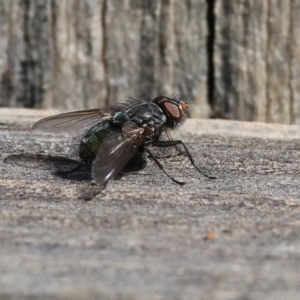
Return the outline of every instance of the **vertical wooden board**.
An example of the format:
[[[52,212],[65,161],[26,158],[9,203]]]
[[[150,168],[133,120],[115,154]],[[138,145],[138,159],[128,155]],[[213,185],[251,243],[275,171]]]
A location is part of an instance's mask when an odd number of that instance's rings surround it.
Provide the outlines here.
[[[268,43],[266,56],[267,66],[267,74],[268,78],[267,85],[267,115],[266,122],[284,123],[289,124],[291,121],[291,106],[290,71],[290,49],[291,37],[290,33],[291,11],[291,1],[269,0],[267,29]]]
[[[7,55],[9,36],[9,0],[4,1],[0,1],[0,36],[2,37],[0,40],[0,106],[7,106],[11,97],[11,93],[13,92],[12,81],[12,71],[8,69]]]
[[[174,12],[175,0],[166,0],[161,2],[158,24],[158,35],[156,59],[155,68],[155,88],[154,92],[157,94],[169,95],[170,96],[178,93],[178,89],[175,86],[174,80],[175,76],[175,62],[178,58],[178,52],[176,51],[175,38],[174,24],[175,20]]]
[[[24,51],[24,42],[22,30],[23,26],[23,21],[22,12],[18,0],[4,0],[0,2],[0,32],[1,36],[0,45],[0,106],[9,106],[14,107],[18,105],[17,101],[21,96],[22,91],[20,81],[20,66]]]
[[[242,6],[241,21],[244,32],[242,34],[241,39],[244,40],[245,49],[242,50],[246,63],[246,68],[243,70],[238,78],[238,82],[240,83],[242,88],[240,92],[242,94],[243,100],[238,107],[238,115],[240,120],[246,120],[265,121],[266,115],[266,87],[267,77],[265,56],[267,44],[267,29],[266,25],[267,15],[267,1],[263,1],[249,0],[249,2],[244,2]]]
[[[290,67],[291,77],[290,81],[291,91],[291,122],[296,124],[300,124],[300,16],[300,0],[292,0],[291,5],[291,17],[290,30],[291,36],[290,40],[291,46],[291,54]]]
[[[171,95],[178,94],[185,100],[194,104],[191,110],[197,116],[208,116],[207,91],[207,76],[206,43],[207,32],[206,19],[206,1],[188,1],[184,2],[175,0],[159,1],[125,1],[115,0],[107,2],[106,19],[106,45],[105,50],[106,66],[109,96],[107,102],[112,103],[121,101],[128,96],[140,96],[152,97],[158,94],[164,94]]]
[[[48,103],[48,107],[54,106],[70,110],[97,107],[104,104],[107,92],[106,88],[103,55],[103,18],[104,0],[91,0],[83,1],[75,0],[71,1],[65,0],[60,1],[53,1],[57,4],[53,9],[55,17],[55,23],[54,28],[55,32],[53,40],[54,40],[55,55],[54,88],[55,95],[52,103]]]
[[[2,88],[0,97],[2,105],[37,107],[54,107],[70,110],[87,108],[124,101],[128,96],[141,97],[152,97],[159,93],[178,94],[187,101],[201,103],[201,113],[208,108],[205,100],[206,92],[206,14],[205,0],[198,1],[158,0],[153,1],[123,0],[89,0],[85,1],[75,0],[26,0],[22,1],[12,0],[3,0],[1,4],[0,29],[9,38],[0,44],[0,57],[4,57],[1,69]]]
[[[174,67],[173,82],[174,92],[178,92],[183,99],[191,103],[191,107],[190,112],[193,117],[208,117],[209,113],[209,107],[207,99],[207,88],[208,84],[207,79],[208,70],[207,53],[207,37],[208,33],[207,22],[207,5],[205,0],[192,0],[188,1],[175,1],[173,13],[174,34],[174,52],[173,56],[174,62]]]
[[[45,99],[52,96],[52,75],[53,57],[51,41],[51,20],[50,1],[46,0],[27,0],[20,2],[23,15],[24,52],[20,63],[20,76],[21,94],[18,100],[19,104],[28,107],[41,107],[43,104]]]
[[[80,78],[80,72],[85,61],[86,57],[84,52],[79,51],[76,36],[76,24],[81,21],[76,16],[81,13],[75,11],[78,6],[76,6],[77,1],[70,1],[64,0],[59,2],[55,1],[56,7],[54,14],[55,16],[54,29],[55,27],[53,43],[54,41],[55,55],[54,86],[54,93],[53,104],[49,103],[46,106],[51,106],[64,108],[68,110],[77,109],[84,109],[84,106],[82,96],[82,82],[79,82]]]
[[[265,56],[266,55],[267,39],[266,25],[267,15],[267,0],[260,1],[250,0],[241,0],[232,2],[224,0],[216,0],[215,13],[216,18],[215,31],[214,64],[214,86],[215,88],[213,106],[214,113],[218,116],[234,119],[264,121],[266,114],[266,84],[267,80]]]
[[[1,76],[1,102],[10,106],[39,107],[48,97],[52,97],[51,80],[53,60],[51,45],[51,30],[50,26],[51,20],[49,0],[39,0],[35,1],[31,0],[22,1],[12,0],[12,1],[2,1],[2,7],[6,16],[6,24],[0,24],[1,28],[6,27],[6,42],[0,54],[3,60],[3,67],[0,72]]]
[[[158,50],[159,33],[161,29],[159,26],[160,24],[160,19],[161,7],[162,1],[160,0],[150,1],[152,0],[146,0],[142,2],[142,14],[141,31],[141,35],[139,51],[138,58],[140,65],[140,80],[139,84],[140,92],[148,96],[152,96],[157,94],[157,91],[155,91],[156,82],[158,79],[156,75],[158,56],[159,55]]]
[[[106,1],[106,8],[104,28],[105,28],[105,51],[104,55],[107,80],[107,88],[108,92],[107,103],[113,103],[122,102],[129,97],[140,97],[141,95],[151,97],[151,92],[153,91],[155,54],[157,49],[157,25],[158,1],[118,0]]]
[[[207,100],[207,51],[206,47],[207,33],[207,26],[206,13],[207,7],[205,1],[184,1],[169,0],[161,2],[159,15],[158,48],[156,59],[155,76],[155,88],[156,94],[178,95],[183,99],[191,104],[190,112],[195,117],[208,117],[209,113],[209,106]]]

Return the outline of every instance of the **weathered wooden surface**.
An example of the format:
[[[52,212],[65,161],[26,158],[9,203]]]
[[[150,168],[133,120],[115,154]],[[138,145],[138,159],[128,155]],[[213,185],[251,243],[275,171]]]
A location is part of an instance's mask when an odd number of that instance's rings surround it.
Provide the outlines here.
[[[199,0],[157,0],[153,1],[101,0],[38,0],[1,0],[0,5],[0,38],[0,106],[57,108],[72,110],[96,107],[103,104],[120,102],[129,97],[152,96],[159,94],[178,94],[193,105],[191,112],[194,117],[217,117],[291,124],[300,124],[300,105],[299,62],[300,0],[281,1],[277,0],[240,0],[236,1],[218,0],[211,1]]]
[[[84,174],[78,173],[76,179],[61,179],[42,167],[33,169],[4,164],[2,159],[10,154],[31,153],[64,155],[67,150],[65,139],[41,133],[32,133],[28,129],[32,123],[50,112],[1,109],[0,133],[0,299],[223,299],[298,299],[300,290],[300,192],[300,127],[294,126],[212,120],[191,120],[175,135],[186,141],[197,163],[210,173],[217,176],[217,180],[206,180],[199,175],[183,156],[161,159],[168,170],[178,178],[189,182],[183,187],[176,186],[150,162],[144,170],[124,175],[121,179],[110,182],[102,193],[89,202],[78,199],[79,191],[92,189],[88,180],[79,180]]]
[[[300,5],[300,0],[283,1],[277,0],[267,1],[243,0],[237,1],[215,0],[215,21],[214,64],[215,75],[213,107],[217,114],[233,119],[250,120],[283,123],[289,124],[294,123],[300,124],[300,116],[299,55],[300,51],[299,36],[300,23],[299,19]]]
[[[138,97],[142,94],[151,97],[161,93],[170,95],[178,93],[194,104],[199,116],[208,116],[208,107],[206,93],[207,80],[206,45],[207,28],[206,23],[206,1],[168,1],[154,0],[141,1],[105,0],[73,1],[63,0],[28,0],[24,1],[10,0],[2,0],[0,7],[0,29],[7,40],[0,41],[0,58],[3,62],[0,66],[1,86],[0,103],[6,106],[45,107],[50,108],[79,109],[96,107],[102,104],[120,102],[129,97]]]

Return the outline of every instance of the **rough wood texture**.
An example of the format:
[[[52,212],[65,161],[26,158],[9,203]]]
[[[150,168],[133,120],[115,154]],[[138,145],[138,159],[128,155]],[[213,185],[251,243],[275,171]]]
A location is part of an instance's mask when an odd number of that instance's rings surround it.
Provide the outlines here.
[[[300,131],[298,126],[211,120],[207,121],[191,120],[175,135],[186,141],[197,163],[210,173],[217,176],[216,180],[204,180],[183,157],[163,158],[162,163],[178,178],[189,182],[183,187],[173,185],[151,161],[144,170],[124,175],[121,179],[110,182],[106,190],[89,202],[78,199],[81,191],[93,190],[83,171],[72,177],[63,179],[54,175],[42,165],[34,168],[26,168],[3,163],[2,159],[10,154],[27,153],[54,155],[65,155],[68,149],[67,142],[63,137],[31,132],[27,130],[33,122],[49,113],[32,110],[16,110],[2,109],[0,129],[0,275],[0,299],[226,299],[298,299],[300,290],[299,224],[300,208]]]
[[[9,39],[0,42],[0,58],[4,63],[0,65],[1,86],[0,103],[5,106],[46,107],[54,107],[68,109],[78,109],[94,107],[105,104],[124,101],[127,97],[138,97],[142,94],[151,97],[160,93],[169,95],[178,93],[193,103],[199,116],[208,116],[208,107],[206,93],[207,80],[206,45],[207,28],[206,23],[206,0],[196,1],[156,1],[95,0],[81,1],[33,0],[19,1],[2,0],[0,8],[0,30]]]
[[[134,0],[37,0],[1,0],[0,5],[0,34],[4,38],[0,39],[0,106],[57,108],[71,110],[96,107],[105,104],[120,102],[129,97],[152,96],[159,94],[177,94],[192,104],[191,115],[199,117],[214,117],[282,123],[300,123],[300,86],[299,82],[300,48],[299,40],[300,22],[300,0],[281,1],[277,0],[240,0],[236,1],[218,0],[153,0],[138,1]]]
[[[214,57],[215,79],[214,110],[218,113],[229,118],[244,120],[253,120],[282,123],[300,123],[299,97],[300,93],[299,84],[299,55],[300,47],[298,39],[300,25],[299,21],[300,1],[296,0],[291,1],[269,0],[258,1],[252,0],[243,0],[231,2],[224,0],[216,0],[215,14],[216,22],[215,30]]]

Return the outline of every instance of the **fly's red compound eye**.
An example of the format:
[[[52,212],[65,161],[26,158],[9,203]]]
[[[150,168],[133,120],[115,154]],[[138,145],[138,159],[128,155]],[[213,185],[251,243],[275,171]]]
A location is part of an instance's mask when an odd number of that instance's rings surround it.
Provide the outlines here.
[[[178,106],[170,102],[166,101],[164,104],[165,108],[171,116],[175,119],[177,119],[181,118],[181,112]]]
[[[173,128],[180,123],[186,118],[186,114],[183,111],[188,109],[188,105],[185,102],[170,98],[163,96],[157,96],[153,101],[158,104],[165,114],[167,118],[168,124],[171,128]]]

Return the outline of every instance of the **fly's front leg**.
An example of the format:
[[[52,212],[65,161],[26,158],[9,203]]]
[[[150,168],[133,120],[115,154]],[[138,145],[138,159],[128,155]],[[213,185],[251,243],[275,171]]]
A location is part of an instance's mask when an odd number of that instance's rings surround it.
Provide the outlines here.
[[[167,128],[164,128],[164,130],[169,140],[169,141],[173,141],[173,140],[169,131]],[[183,151],[177,146],[179,145],[175,145],[175,147],[178,152],[179,153],[175,156],[185,154],[185,151]]]
[[[207,175],[207,174],[198,167],[196,166],[193,158],[186,145],[180,140],[175,140],[171,141],[158,141],[154,143],[153,142],[153,146],[162,147],[169,147],[178,145],[182,145],[191,163],[201,174],[207,178],[212,179],[216,179],[216,177]]]

